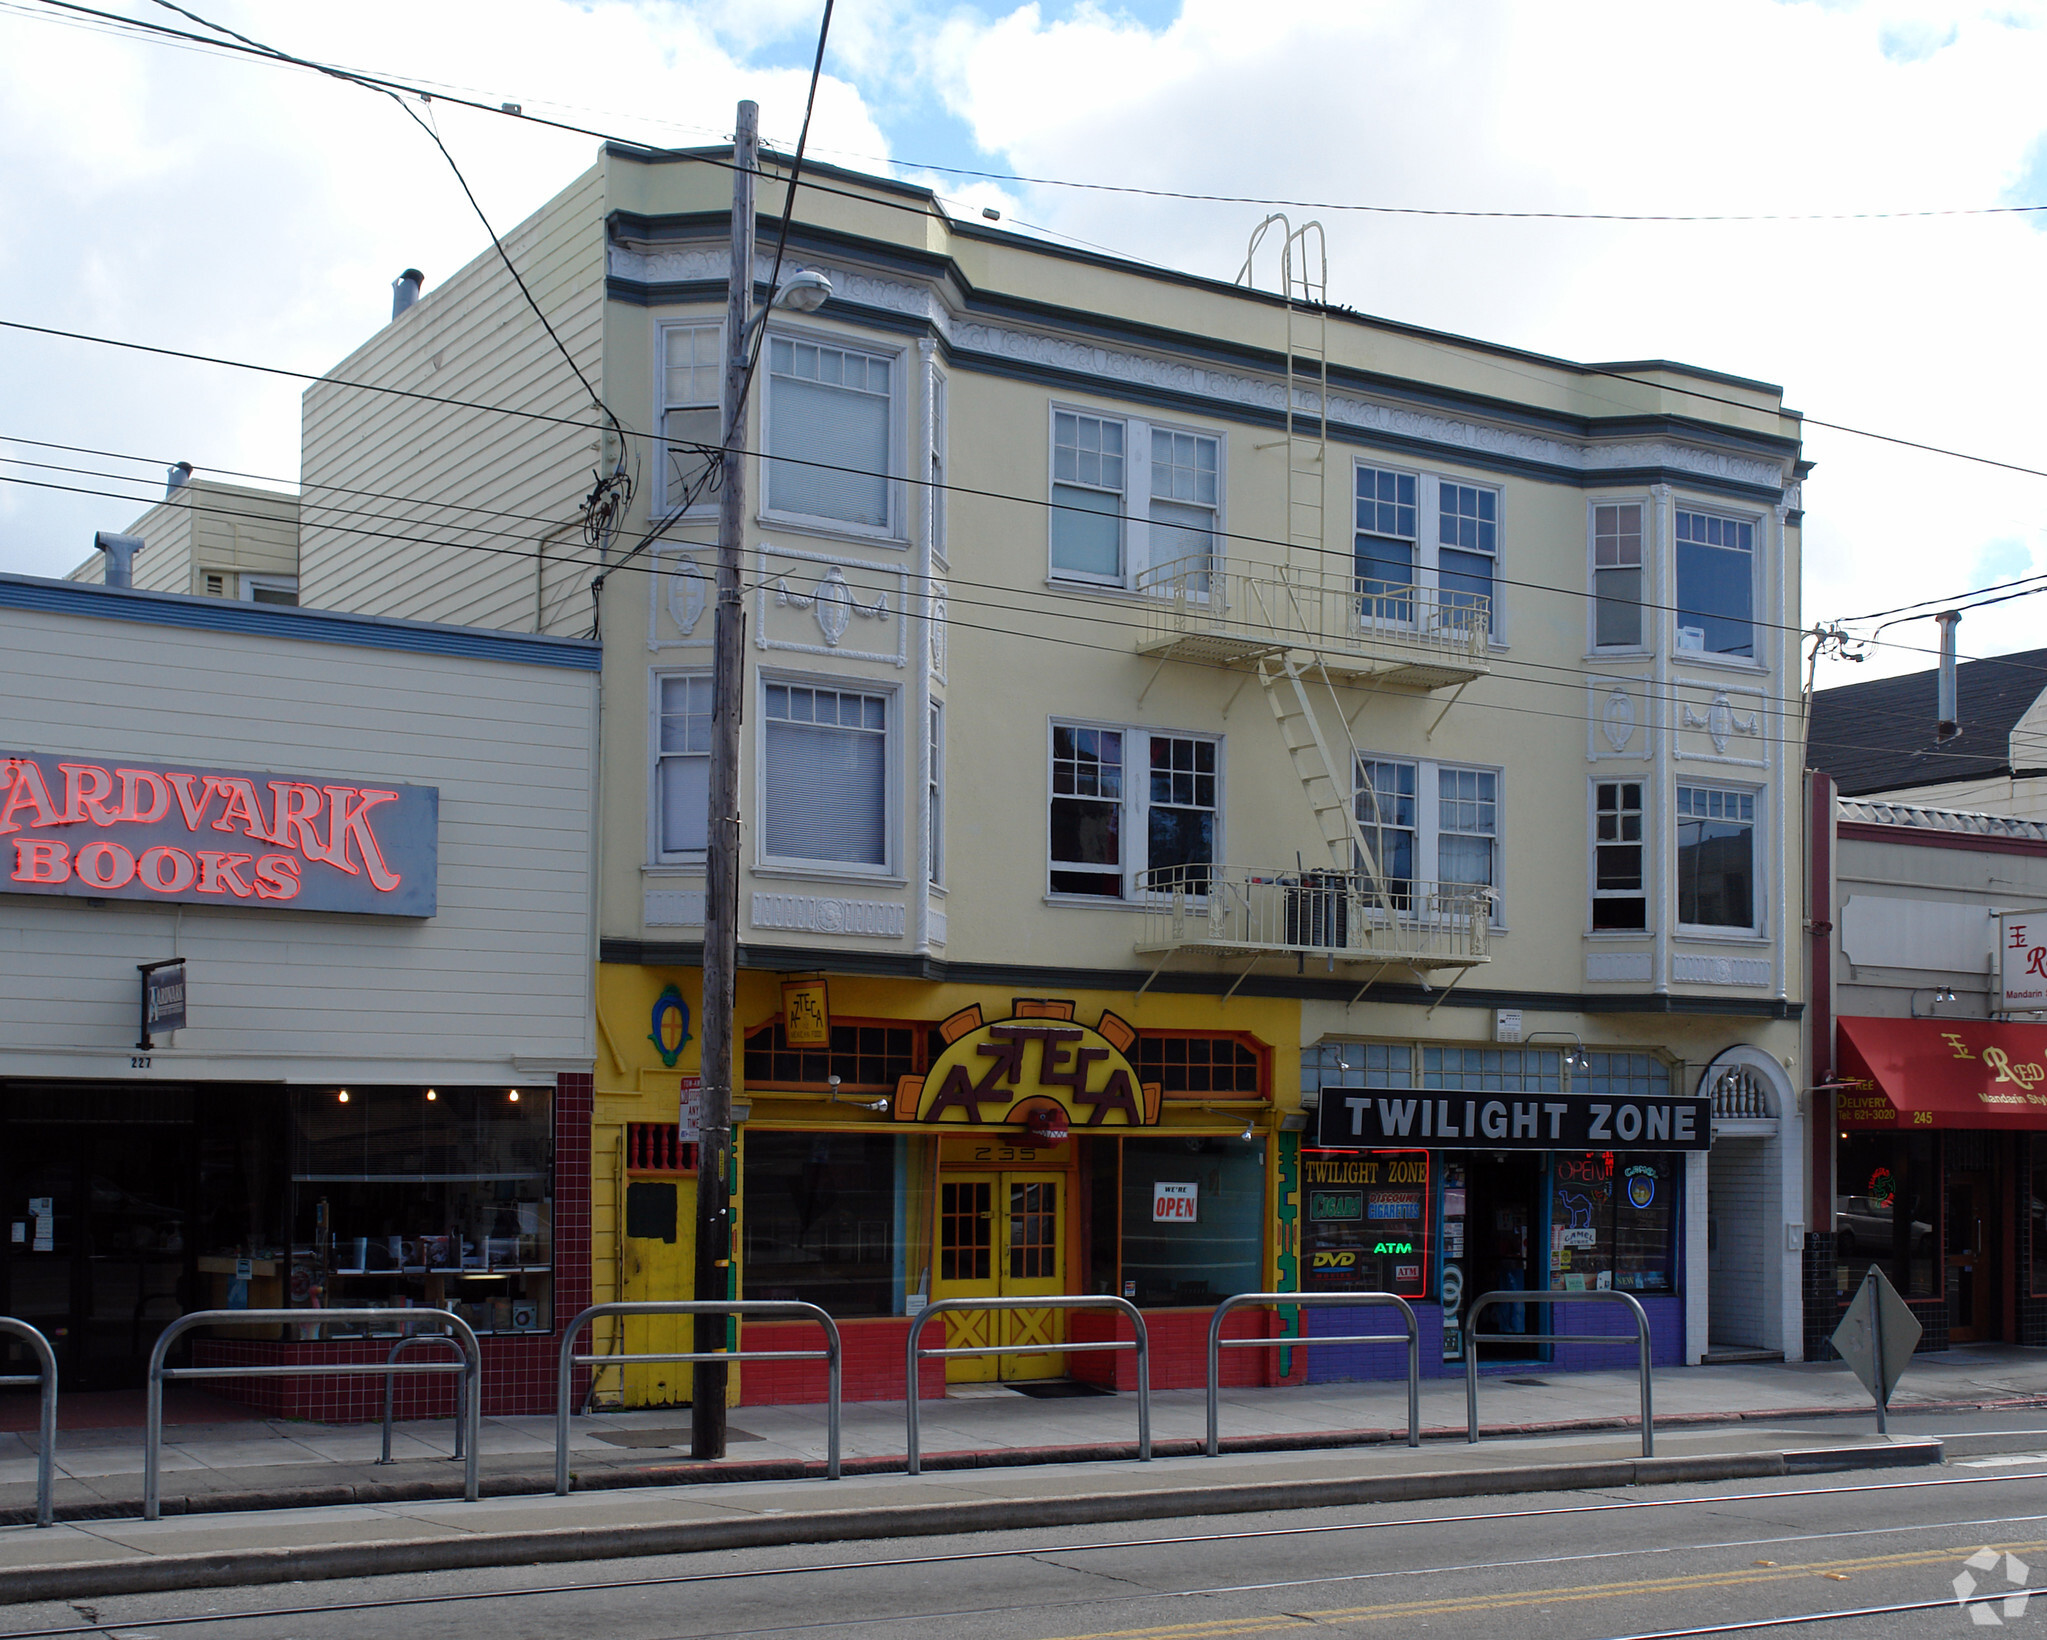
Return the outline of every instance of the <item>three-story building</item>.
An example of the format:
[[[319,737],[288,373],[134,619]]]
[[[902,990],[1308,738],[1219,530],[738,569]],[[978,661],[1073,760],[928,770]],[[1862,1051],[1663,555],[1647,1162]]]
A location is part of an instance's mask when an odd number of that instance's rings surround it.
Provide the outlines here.
[[[830,280],[818,312],[767,308],[748,415],[737,1289],[821,1302],[847,1325],[849,1395],[899,1393],[908,1318],[935,1297],[1116,1293],[1151,1316],[1155,1383],[1197,1382],[1209,1306],[1233,1291],[1393,1289],[1417,1302],[1431,1371],[1462,1360],[1469,1302],[1482,1290],[1623,1291],[1649,1311],[1659,1361],[1698,1361],[1715,1345],[1796,1354],[1802,1236],[1797,671],[1800,427],[1772,386],[1660,362],[1583,366],[1327,306],[1318,231],[1268,223],[1244,284],[1225,284],[957,220],[925,189],[821,166],[807,168],[782,263]],[[716,500],[698,481],[721,428],[731,152],[611,150],[506,243],[606,414],[600,415],[493,256],[428,292],[306,394],[301,594],[311,604],[605,639],[593,1243],[598,1297],[687,1295],[694,1152],[675,1137],[698,1073]],[[1059,1351],[1108,1321],[1028,1310],[950,1317],[951,1338],[1044,1350],[947,1363],[952,1378],[1129,1372],[1128,1357]],[[1579,1360],[1537,1307],[1502,1301],[1480,1324],[1485,1357]],[[1351,1350],[1235,1353],[1247,1382],[1396,1370]],[[590,474],[622,466],[639,480],[622,523],[585,532]],[[643,1367],[599,1381],[635,1403],[684,1396],[685,1374]],[[745,1399],[822,1395],[822,1373],[754,1367]],[[763,303],[787,164],[766,159],[761,183]],[[1561,1331],[1622,1326],[1619,1306],[1586,1305]]]

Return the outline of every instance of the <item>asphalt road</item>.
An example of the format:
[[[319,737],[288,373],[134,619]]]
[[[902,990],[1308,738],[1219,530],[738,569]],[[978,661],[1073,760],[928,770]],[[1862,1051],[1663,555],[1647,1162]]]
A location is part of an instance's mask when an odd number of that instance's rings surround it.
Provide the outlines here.
[[[1153,1522],[1129,1526],[984,1534],[137,1597],[0,1610],[0,1636],[114,1635],[126,1640],[346,1640],[429,1635],[457,1640],[543,1640],[586,1635],[622,1640],[801,1637],[805,1640],[1199,1640],[1238,1635],[1541,1637],[1546,1640],[1738,1632],[1874,1640],[1982,1633],[1987,1626],[1956,1601],[1954,1579],[1968,1572],[2003,1630],[2047,1632],[2047,1592],[2024,1610],[2004,1599],[2034,1581],[2047,1591],[2047,1417],[1944,1419],[1955,1456],[1949,1467],[1841,1476]]]

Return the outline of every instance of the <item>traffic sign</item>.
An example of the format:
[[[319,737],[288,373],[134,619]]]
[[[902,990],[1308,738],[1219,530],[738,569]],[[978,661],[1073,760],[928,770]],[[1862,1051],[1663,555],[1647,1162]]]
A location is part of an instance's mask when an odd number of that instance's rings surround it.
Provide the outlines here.
[[[1887,1406],[1892,1392],[1922,1336],[1923,1328],[1877,1264],[1872,1263],[1830,1342],[1876,1401],[1879,1433],[1887,1433]]]

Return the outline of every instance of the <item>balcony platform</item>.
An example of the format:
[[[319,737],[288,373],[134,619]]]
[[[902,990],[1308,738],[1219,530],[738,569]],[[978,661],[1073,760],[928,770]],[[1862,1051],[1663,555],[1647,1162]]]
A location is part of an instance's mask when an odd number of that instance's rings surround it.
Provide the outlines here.
[[[1148,658],[1244,668],[1289,652],[1307,652],[1335,679],[1430,691],[1461,686],[1489,673],[1490,600],[1482,596],[1365,580],[1343,570],[1204,560],[1162,566],[1139,577],[1139,590],[1148,597],[1136,652]]]
[[[1213,865],[1148,873],[1139,888],[1144,921],[1135,952],[1160,959],[1180,952],[1225,960],[1294,955],[1343,965],[1398,966],[1419,972],[1476,967],[1489,961],[1491,892],[1471,885],[1405,881],[1389,884],[1383,894],[1368,873]]]

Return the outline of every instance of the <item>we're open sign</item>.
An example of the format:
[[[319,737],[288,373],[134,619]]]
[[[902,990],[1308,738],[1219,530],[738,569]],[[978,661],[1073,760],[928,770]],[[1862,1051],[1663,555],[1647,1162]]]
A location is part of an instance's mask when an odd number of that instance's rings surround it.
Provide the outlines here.
[[[1195,1222],[1197,1218],[1197,1184],[1193,1182],[1176,1182],[1156,1181],[1154,1187],[1152,1222]]]

